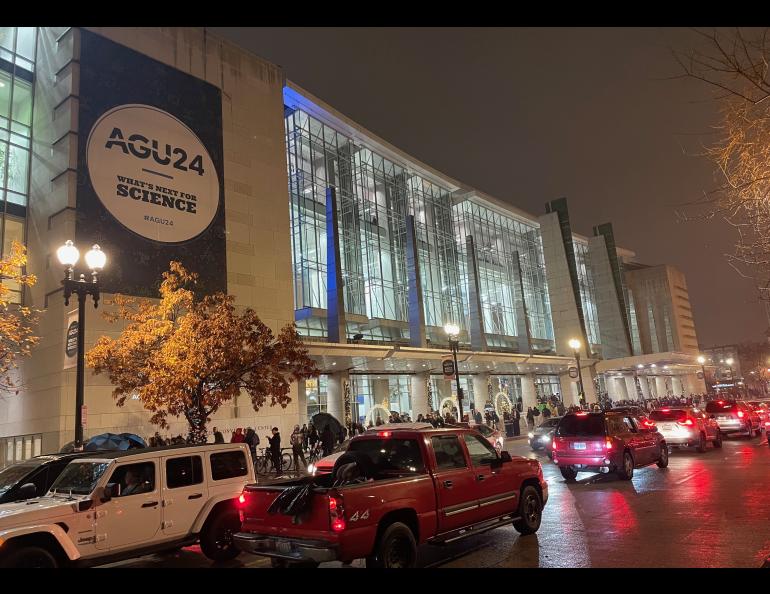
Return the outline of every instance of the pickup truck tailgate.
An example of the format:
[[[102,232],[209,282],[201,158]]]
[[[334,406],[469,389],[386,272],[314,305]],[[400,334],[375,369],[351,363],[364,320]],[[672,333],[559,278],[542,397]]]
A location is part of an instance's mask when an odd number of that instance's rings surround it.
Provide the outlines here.
[[[249,485],[243,492],[244,501],[241,505],[241,514],[242,530],[266,535],[279,536],[287,536],[289,531],[294,538],[316,538],[323,534],[328,536],[330,529],[329,497],[321,490],[312,495],[309,508],[298,517],[280,513],[269,514],[268,509],[285,487],[277,486],[261,486]]]

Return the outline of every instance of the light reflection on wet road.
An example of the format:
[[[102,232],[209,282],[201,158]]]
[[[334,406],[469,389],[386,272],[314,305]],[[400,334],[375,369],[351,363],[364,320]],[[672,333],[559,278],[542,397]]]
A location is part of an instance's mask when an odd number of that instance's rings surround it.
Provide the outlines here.
[[[668,469],[662,470],[654,465],[636,470],[632,482],[620,481],[612,475],[579,474],[577,482],[567,485],[556,467],[545,456],[531,452],[524,441],[509,442],[506,447],[512,455],[522,455],[541,460],[550,491],[540,530],[534,535],[522,537],[509,525],[446,547],[420,547],[420,566],[447,567],[758,567],[770,553],[770,449],[764,436],[749,440],[741,437],[726,439],[721,450],[710,446],[703,455],[691,450],[673,450]],[[212,565],[194,547],[168,557],[152,556],[112,565],[128,567],[207,567]],[[231,567],[268,567],[266,559],[241,555],[237,560],[223,565]],[[363,567],[363,561],[356,561],[352,567]],[[341,566],[337,562],[321,566]]]

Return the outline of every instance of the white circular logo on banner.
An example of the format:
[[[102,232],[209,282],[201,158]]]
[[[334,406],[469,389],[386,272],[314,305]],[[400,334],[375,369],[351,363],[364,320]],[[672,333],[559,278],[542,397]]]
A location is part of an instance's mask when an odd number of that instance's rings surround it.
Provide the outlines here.
[[[177,243],[192,239],[207,229],[216,214],[220,200],[219,180],[210,156],[200,140],[186,125],[169,113],[148,105],[128,104],[113,108],[102,115],[93,126],[87,141],[87,163],[90,179],[97,196],[110,213],[124,226],[143,237],[159,242]]]

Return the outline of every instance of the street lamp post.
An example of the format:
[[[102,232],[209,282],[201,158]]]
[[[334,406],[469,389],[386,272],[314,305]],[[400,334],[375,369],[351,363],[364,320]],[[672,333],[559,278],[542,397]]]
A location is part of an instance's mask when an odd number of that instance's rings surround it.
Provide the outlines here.
[[[79,258],[80,252],[69,239],[57,251],[57,257],[65,269],[65,277],[63,281],[65,306],[69,306],[69,299],[75,292],[78,296],[78,320],[77,353],[75,429],[75,448],[83,446],[82,408],[84,404],[84,392],[85,308],[86,297],[90,294],[94,300],[94,308],[98,307],[99,295],[98,273],[104,266],[106,262],[106,256],[96,244],[85,255],[86,264],[91,271],[91,282],[86,281],[85,275],[81,273],[78,280],[73,279],[73,269]]]
[[[585,406],[585,400],[582,376],[582,372],[580,364],[580,354],[579,349],[581,348],[581,344],[580,340],[574,338],[569,340],[568,344],[573,350],[576,361],[576,365],[578,370],[578,376],[579,380],[578,384],[579,394],[579,399],[581,408]]]
[[[737,398],[738,393],[737,392],[737,384],[735,379],[733,370],[732,365],[734,361],[732,358],[729,358],[724,361],[728,365],[730,372],[730,377],[733,384],[733,395]]]
[[[457,355],[459,348],[459,328],[458,324],[448,323],[443,327],[449,338],[449,342],[453,357],[455,373],[455,377],[457,386],[457,392],[459,419],[460,424],[464,421],[463,406],[463,396],[462,389],[460,385],[460,379],[459,368],[457,359]]]
[[[698,363],[701,365],[704,383],[706,387],[706,395],[708,396],[710,392],[709,391],[709,386],[706,378],[705,367],[705,357],[701,355],[697,359]]]

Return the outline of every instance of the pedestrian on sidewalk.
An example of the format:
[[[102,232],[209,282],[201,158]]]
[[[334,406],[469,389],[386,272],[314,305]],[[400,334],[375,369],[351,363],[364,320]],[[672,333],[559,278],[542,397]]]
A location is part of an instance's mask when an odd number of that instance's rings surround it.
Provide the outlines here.
[[[515,408],[512,414],[513,430],[514,437],[520,436],[521,429],[520,426],[521,413],[519,412],[518,408]]]
[[[216,444],[223,444],[225,443],[223,435],[216,427],[213,428],[214,442]],[[156,431],[156,435],[158,435],[157,433]]]
[[[272,427],[272,436],[266,436],[268,440],[270,453],[277,476],[281,476],[282,472],[281,447],[280,443],[281,439],[278,427]]]
[[[528,426],[528,428],[534,428],[534,412],[532,407],[530,406],[527,411],[526,415],[526,419]]]
[[[303,434],[298,424],[295,425],[293,433],[291,434],[290,441],[292,448],[294,467],[299,472],[299,459],[302,459],[303,466],[307,467],[307,463],[304,455],[303,446]]]
[[[534,418],[533,419],[533,426],[536,426],[539,418],[541,414],[540,410],[537,406],[533,408],[532,413]]]

